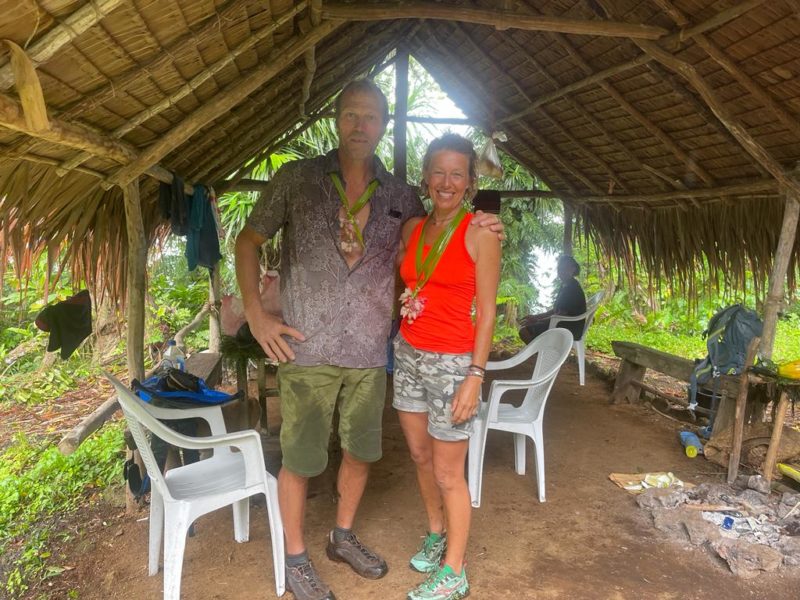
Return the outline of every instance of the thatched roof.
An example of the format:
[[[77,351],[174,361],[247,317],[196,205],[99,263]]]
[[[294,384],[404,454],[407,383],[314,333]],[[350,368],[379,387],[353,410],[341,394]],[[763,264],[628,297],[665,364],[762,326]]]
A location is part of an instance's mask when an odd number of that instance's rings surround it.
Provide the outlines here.
[[[635,242],[651,272],[681,278],[700,256],[738,280],[746,267],[762,275],[770,265],[780,228],[783,188],[800,190],[787,174],[800,158],[800,11],[791,0],[728,2],[705,0],[384,3],[275,0],[169,0],[154,2],[111,0],[0,0],[0,35],[24,47],[37,70],[50,118],[50,129],[37,131],[23,117],[6,57],[0,58],[0,215],[11,236],[34,241],[30,248],[72,240],[74,264],[92,280],[104,273],[116,295],[124,284],[125,232],[121,185],[146,170],[150,174],[142,188],[145,230],[152,238],[157,225],[153,177],[164,179],[172,169],[189,182],[220,183],[253,156],[277,147],[292,131],[320,113],[343,83],[380,65],[392,49],[401,44],[426,67],[467,116],[486,131],[503,130],[509,138],[504,148],[576,209],[588,231],[619,259],[630,260]]]

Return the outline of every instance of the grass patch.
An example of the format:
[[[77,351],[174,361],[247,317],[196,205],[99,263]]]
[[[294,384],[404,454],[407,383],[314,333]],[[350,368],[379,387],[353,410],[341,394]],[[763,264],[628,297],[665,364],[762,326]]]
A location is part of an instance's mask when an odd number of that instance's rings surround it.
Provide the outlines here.
[[[61,519],[83,505],[109,485],[121,483],[120,457],[123,446],[123,428],[121,423],[110,423],[88,439],[71,456],[63,456],[51,442],[38,443],[20,435],[0,456],[0,590],[12,599],[21,597],[32,584],[45,578],[59,574],[61,569],[50,561],[49,542]]]

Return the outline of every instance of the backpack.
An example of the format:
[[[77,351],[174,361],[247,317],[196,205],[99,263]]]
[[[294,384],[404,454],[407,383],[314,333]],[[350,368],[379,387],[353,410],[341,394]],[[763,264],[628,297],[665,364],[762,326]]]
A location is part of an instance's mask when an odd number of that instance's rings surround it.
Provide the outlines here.
[[[161,370],[151,377],[142,382],[135,379],[131,382],[131,386],[139,397],[145,401],[166,408],[187,408],[210,405],[218,405],[243,396],[242,390],[234,394],[229,394],[208,388],[204,380],[191,374],[172,368]]]
[[[712,404],[712,413],[715,412],[720,375],[738,375],[744,370],[748,346],[753,338],[762,334],[763,324],[758,315],[740,304],[736,304],[720,311],[711,318],[703,335],[707,340],[708,357],[697,361],[690,377],[690,396],[689,409],[693,411],[697,405],[696,399],[698,384],[703,385],[713,379]]]

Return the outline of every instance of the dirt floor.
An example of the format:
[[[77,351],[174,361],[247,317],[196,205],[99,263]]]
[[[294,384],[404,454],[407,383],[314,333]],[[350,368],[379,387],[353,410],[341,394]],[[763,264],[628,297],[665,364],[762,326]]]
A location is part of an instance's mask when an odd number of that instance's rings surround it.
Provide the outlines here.
[[[467,562],[473,598],[590,599],[692,599],[723,598],[786,599],[799,597],[800,568],[741,580],[729,572],[727,565],[702,550],[670,542],[647,521],[631,496],[608,481],[608,473],[669,470],[688,482],[720,481],[723,470],[701,458],[687,459],[677,439],[678,424],[639,406],[609,406],[609,384],[589,374],[586,386],[579,388],[576,365],[569,361],[562,370],[545,412],[547,502],[538,503],[530,444],[527,476],[514,474],[512,437],[499,432],[489,432],[482,506],[475,510]],[[397,418],[388,404],[385,415],[384,458],[374,468],[356,528],[361,538],[385,556],[391,571],[380,581],[363,581],[345,565],[331,563],[324,554],[325,537],[335,514],[332,492],[333,473],[328,472],[313,481],[308,505],[307,538],[312,559],[339,599],[400,598],[422,578],[406,566],[424,531],[423,509]],[[147,577],[147,510],[131,517],[113,501],[83,512],[70,527],[79,533],[63,551],[62,564],[73,567],[51,581],[51,597],[91,600],[160,598],[162,576]],[[231,511],[224,510],[198,520],[196,535],[188,540],[182,580],[182,597],[191,600],[275,598],[264,502],[252,507],[250,543],[238,544],[233,541]]]

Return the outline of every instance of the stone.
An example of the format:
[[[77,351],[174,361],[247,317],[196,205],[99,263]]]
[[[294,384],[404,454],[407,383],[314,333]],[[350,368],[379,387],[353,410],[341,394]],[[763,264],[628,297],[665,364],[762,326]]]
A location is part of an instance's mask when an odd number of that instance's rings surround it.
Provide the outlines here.
[[[782,536],[781,540],[776,544],[776,548],[783,554],[783,561],[786,566],[800,566],[800,538],[789,536]]]
[[[640,507],[652,510],[658,508],[674,508],[686,503],[688,499],[686,492],[682,489],[664,488],[652,488],[637,496],[637,502]]]
[[[685,539],[687,531],[684,525],[683,511],[665,508],[661,508],[657,507],[652,509],[653,521],[656,529],[676,537]]]
[[[691,544],[699,546],[709,542],[713,543],[719,540],[721,536],[718,526],[705,520],[698,511],[693,511],[683,510],[682,513],[682,522]]]
[[[753,475],[748,478],[747,487],[752,490],[754,490],[763,494],[769,494],[771,490],[770,482],[768,481],[760,475]]]
[[[711,544],[717,554],[727,562],[732,572],[738,576],[747,579],[752,578],[763,572],[773,572],[784,562],[784,555],[779,551],[769,547],[740,540],[721,540]]]

